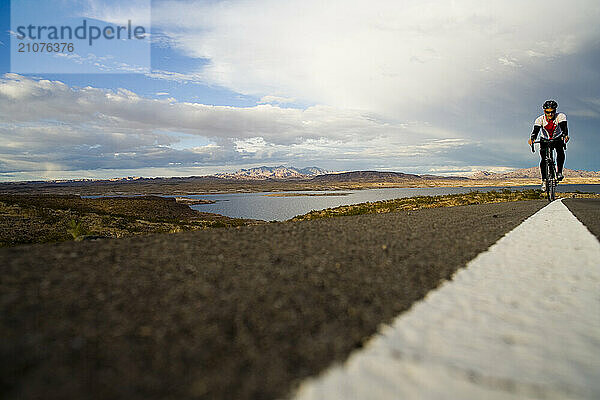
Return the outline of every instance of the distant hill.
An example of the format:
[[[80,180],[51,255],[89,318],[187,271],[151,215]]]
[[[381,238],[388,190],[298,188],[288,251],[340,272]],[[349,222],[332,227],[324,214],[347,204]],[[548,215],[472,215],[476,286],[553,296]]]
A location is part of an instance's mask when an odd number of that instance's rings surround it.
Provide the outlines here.
[[[516,170],[504,173],[495,173],[487,171],[480,171],[471,176],[471,179],[541,179],[540,170],[538,166],[530,168]],[[600,171],[590,171],[578,170],[564,169],[563,173],[566,178],[600,178]]]
[[[312,180],[314,182],[390,182],[403,181],[417,179],[423,179],[418,175],[401,173],[397,172],[360,171],[351,171],[353,172],[332,173],[315,176]]]
[[[330,172],[318,167],[308,167],[300,169],[293,167],[280,166],[272,167],[262,166],[260,167],[245,169],[241,169],[233,173],[219,173],[214,175],[214,176],[225,179],[263,180],[266,179],[309,179],[322,174]]]

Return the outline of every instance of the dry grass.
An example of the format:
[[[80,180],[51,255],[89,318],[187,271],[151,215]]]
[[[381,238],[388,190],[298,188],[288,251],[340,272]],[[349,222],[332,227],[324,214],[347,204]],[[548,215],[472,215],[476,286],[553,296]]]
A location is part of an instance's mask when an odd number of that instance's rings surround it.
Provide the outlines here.
[[[258,221],[230,218],[215,214],[198,212],[172,198],[154,196],[83,199],[78,196],[42,195],[0,195],[0,246],[11,246],[29,243],[43,243],[103,237],[108,238],[115,238],[154,233],[169,233],[218,227],[226,227],[262,223]]]
[[[449,207],[460,205],[478,204],[515,201],[543,199],[545,194],[540,190],[533,190],[513,191],[506,189],[499,191],[481,192],[477,191],[465,194],[460,194],[433,196],[423,196],[373,202],[369,202],[333,208],[317,211],[312,211],[306,214],[294,217],[292,221],[308,220],[350,215],[382,213],[397,212],[415,210],[423,208]],[[558,193],[559,197],[600,197],[600,195],[579,193]]]

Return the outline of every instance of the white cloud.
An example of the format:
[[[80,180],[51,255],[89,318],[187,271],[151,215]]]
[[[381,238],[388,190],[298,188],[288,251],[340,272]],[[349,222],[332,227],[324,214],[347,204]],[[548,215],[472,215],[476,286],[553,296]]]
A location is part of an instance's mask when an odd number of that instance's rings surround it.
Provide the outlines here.
[[[521,65],[520,65],[517,59],[513,57],[502,57],[498,58],[498,60],[501,64],[507,66],[516,68],[521,67],[523,66]]]
[[[111,55],[107,56],[100,56],[90,53],[88,53],[85,57],[75,53],[53,53],[54,57],[69,59],[71,61],[80,65],[93,66],[97,72],[141,73],[150,74],[146,71],[150,69],[147,66],[133,65],[121,62]]]
[[[225,139],[262,137],[269,142],[280,144],[298,143],[310,138],[315,139],[323,137],[339,140],[357,137],[364,139],[384,135],[402,135],[409,132],[404,124],[392,124],[368,114],[325,106],[313,106],[306,109],[286,108],[265,104],[249,107],[214,106],[195,103],[178,103],[171,100],[143,98],[125,88],[114,91],[87,87],[78,89],[72,88],[59,81],[34,80],[11,74],[0,81],[0,101],[2,105],[0,115],[6,122],[27,122],[34,118],[39,120],[56,118],[66,123],[96,125],[111,129],[117,132],[128,130],[148,131],[158,129],[168,129],[208,137]],[[430,132],[429,137],[436,136]]]
[[[172,40],[175,47],[191,56],[211,60],[200,73],[204,81],[224,86],[241,93],[260,97],[274,93],[316,104],[325,104],[339,108],[364,109],[394,117],[407,118],[449,97],[455,100],[471,96],[482,90],[481,82],[494,82],[498,85],[512,77],[515,67],[530,68],[551,59],[576,53],[600,36],[598,7],[593,0],[579,0],[566,5],[555,0],[484,2],[472,0],[443,2],[414,0],[399,2],[394,0],[371,2],[344,0],[323,2],[319,0],[286,1],[264,0],[217,2],[171,0],[155,4],[155,21]],[[541,16],[545,10],[559,10],[549,35]]]
[[[266,95],[268,96],[263,96],[258,103],[259,104],[283,104],[292,103],[296,101],[297,100],[293,98],[279,97],[280,96]]]
[[[205,83],[203,76],[199,73],[181,73],[169,71],[161,70],[153,70],[149,73],[144,74],[151,78],[166,80],[172,81],[180,83]]]
[[[58,81],[30,79],[16,74],[6,74],[0,81],[0,169],[5,173],[14,173],[25,170],[39,170],[42,164],[53,170],[67,170],[163,167],[170,165],[193,166],[294,160],[298,162],[356,160],[376,159],[397,164],[399,157],[407,162],[418,157],[433,159],[472,144],[449,131],[412,123],[394,123],[368,113],[323,106],[313,106],[305,109],[283,108],[267,104],[240,108],[177,102],[173,99],[161,100],[142,97],[127,89],[106,90],[89,87],[73,88]],[[204,145],[193,144],[192,136],[205,139]],[[188,146],[178,146],[184,140],[188,141]]]

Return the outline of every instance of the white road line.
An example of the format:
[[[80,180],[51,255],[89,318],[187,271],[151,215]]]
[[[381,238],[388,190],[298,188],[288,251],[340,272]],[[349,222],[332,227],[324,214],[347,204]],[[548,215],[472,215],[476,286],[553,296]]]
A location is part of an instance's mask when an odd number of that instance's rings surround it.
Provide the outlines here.
[[[453,280],[444,284],[380,331],[363,349],[352,354],[344,364],[331,368],[320,376],[303,382],[294,399],[589,399],[600,399],[600,243],[573,215],[560,201],[554,201],[532,216],[456,273]]]

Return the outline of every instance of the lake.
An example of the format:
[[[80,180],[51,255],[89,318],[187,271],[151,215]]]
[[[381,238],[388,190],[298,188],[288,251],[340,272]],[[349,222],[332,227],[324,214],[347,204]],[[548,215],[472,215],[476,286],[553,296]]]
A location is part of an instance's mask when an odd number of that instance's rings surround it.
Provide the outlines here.
[[[504,187],[447,187],[425,188],[391,188],[356,190],[330,191],[274,192],[197,195],[189,195],[184,197],[212,200],[217,202],[213,204],[203,204],[190,206],[194,209],[205,212],[215,213],[235,218],[245,218],[269,221],[283,221],[308,212],[345,205],[418,196],[428,196],[465,193],[476,191],[486,192],[493,190],[509,189],[514,190],[537,189],[540,185]],[[576,191],[600,193],[600,185],[558,185],[558,192],[569,192]],[[329,194],[326,196],[304,196],[276,197],[270,194],[288,194],[292,193],[307,194]],[[348,193],[346,196],[341,193]]]

